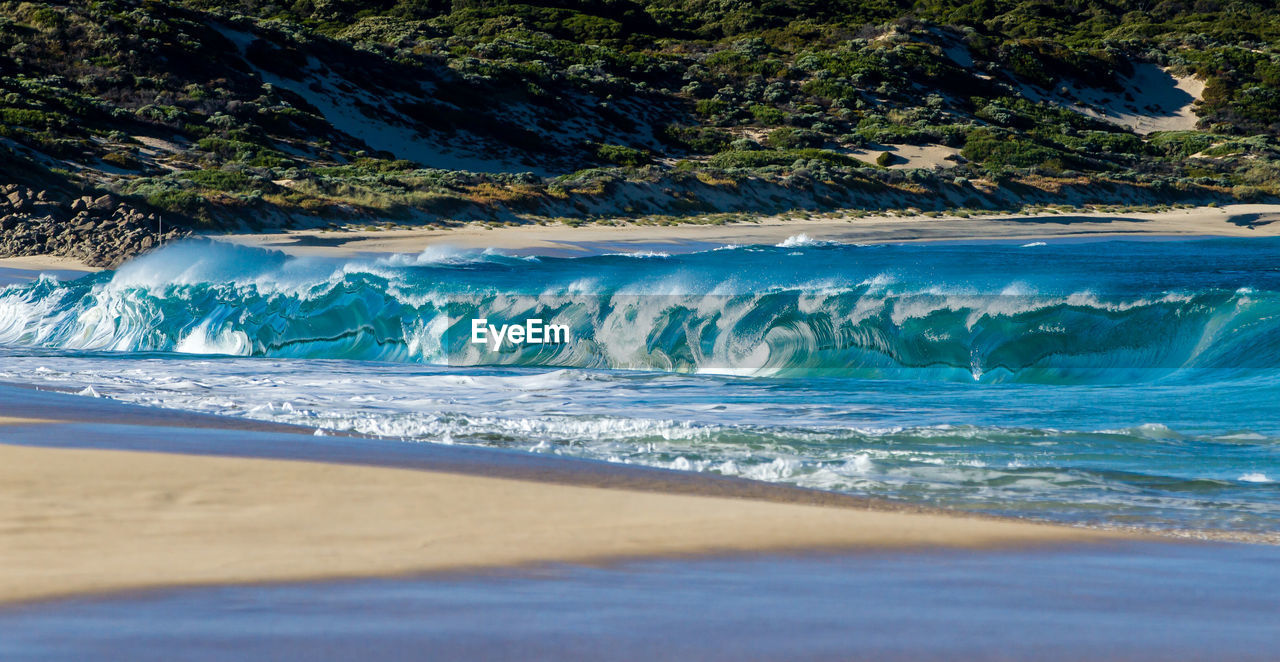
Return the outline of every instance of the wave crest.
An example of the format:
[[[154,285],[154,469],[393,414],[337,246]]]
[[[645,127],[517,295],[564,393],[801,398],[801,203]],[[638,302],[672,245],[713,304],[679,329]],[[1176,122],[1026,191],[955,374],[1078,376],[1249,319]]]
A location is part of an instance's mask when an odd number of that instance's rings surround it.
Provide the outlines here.
[[[118,270],[63,283],[48,278],[0,290],[0,344],[68,349],[353,359],[433,363],[525,365],[743,374],[860,376],[959,379],[1087,382],[1144,379],[1185,368],[1270,369],[1280,366],[1280,298],[1270,292],[1209,290],[1107,299],[1086,291],[1048,297],[1014,282],[997,295],[948,292],[945,287],[888,286],[878,278],[855,284],[823,283],[821,287],[776,287],[748,294],[696,294],[679,272],[659,279],[644,272],[610,272],[583,289],[580,273],[535,287],[520,272],[521,259],[485,253],[431,253],[404,260],[335,261],[291,259],[279,253],[214,243],[178,245],[136,261]],[[470,320],[481,317],[500,323],[535,318],[569,327],[572,341],[562,345],[529,345],[488,351],[469,342]]]

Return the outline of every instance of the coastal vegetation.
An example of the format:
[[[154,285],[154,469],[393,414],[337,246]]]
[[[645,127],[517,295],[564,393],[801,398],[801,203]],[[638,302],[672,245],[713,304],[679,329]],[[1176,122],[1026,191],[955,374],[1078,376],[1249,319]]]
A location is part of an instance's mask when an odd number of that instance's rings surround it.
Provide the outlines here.
[[[1280,10],[1267,1],[1153,2],[1130,0],[878,0],[833,2],[753,0],[376,0],[100,0],[93,2],[0,2],[0,178],[63,199],[105,196],[189,227],[227,228],[382,222],[528,221],[825,209],[1013,209],[1042,204],[1177,204],[1269,199],[1280,189]],[[1175,83],[1185,78],[1204,84],[1198,101]]]

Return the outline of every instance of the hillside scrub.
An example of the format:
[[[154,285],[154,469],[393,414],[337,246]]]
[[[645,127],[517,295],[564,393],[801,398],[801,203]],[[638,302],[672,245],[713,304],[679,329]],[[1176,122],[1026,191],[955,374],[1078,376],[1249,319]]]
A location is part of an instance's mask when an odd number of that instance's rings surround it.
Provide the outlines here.
[[[105,0],[93,3],[0,2],[0,150],[14,172],[38,172],[50,187],[124,195],[132,204],[204,227],[389,217],[412,223],[544,213],[560,216],[627,215],[655,206],[669,212],[748,208],[761,202],[751,192],[771,191],[768,205],[881,207],[905,193],[937,191],[933,182],[988,182],[996,189],[1043,177],[1096,182],[1095,199],[1135,186],[1181,198],[1276,195],[1280,110],[1280,10],[1266,2],[1166,3],[1084,0],[1063,3],[942,0],[860,2],[722,3],[703,0],[455,1]],[[1123,99],[1126,79],[1144,61],[1205,82],[1196,130],[1143,134],[1079,111],[1066,94],[1083,86]],[[963,156],[920,176],[896,159],[892,145],[946,145]],[[965,188],[943,197],[942,205],[1007,204]],[[850,155],[858,149],[876,151],[884,173]]]

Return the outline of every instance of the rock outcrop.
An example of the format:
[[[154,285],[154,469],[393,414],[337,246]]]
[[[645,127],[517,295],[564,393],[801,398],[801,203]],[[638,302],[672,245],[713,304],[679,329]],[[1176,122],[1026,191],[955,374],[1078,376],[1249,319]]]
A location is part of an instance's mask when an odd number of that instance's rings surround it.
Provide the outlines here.
[[[0,257],[48,254],[73,258],[95,267],[113,267],[164,242],[186,236],[188,231],[161,226],[161,220],[154,214],[145,214],[112,195],[70,197],[56,192],[35,190],[17,185],[0,185]]]

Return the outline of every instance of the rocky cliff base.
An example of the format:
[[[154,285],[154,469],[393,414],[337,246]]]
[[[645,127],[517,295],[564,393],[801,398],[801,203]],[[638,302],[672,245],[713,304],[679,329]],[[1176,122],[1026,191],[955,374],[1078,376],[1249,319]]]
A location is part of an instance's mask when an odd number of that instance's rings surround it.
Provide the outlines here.
[[[17,185],[0,185],[0,257],[8,257],[46,254],[72,258],[94,267],[112,268],[138,254],[148,250],[162,242],[186,236],[186,230],[163,228],[161,219],[154,214],[145,214],[111,195],[74,197],[52,191],[40,191]]]

